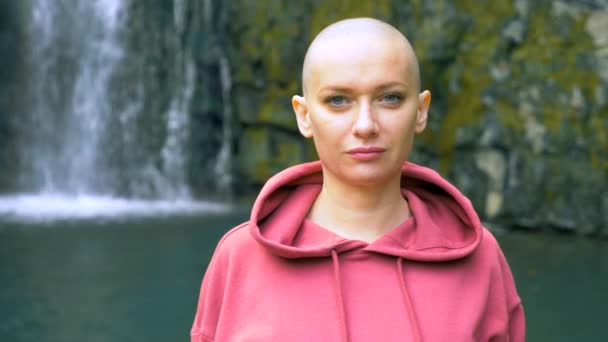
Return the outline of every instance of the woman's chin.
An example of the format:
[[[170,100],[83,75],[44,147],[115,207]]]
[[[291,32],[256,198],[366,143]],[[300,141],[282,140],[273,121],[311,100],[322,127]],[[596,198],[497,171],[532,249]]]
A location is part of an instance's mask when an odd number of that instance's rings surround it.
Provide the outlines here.
[[[337,176],[341,181],[353,186],[368,187],[374,187],[389,183],[396,178],[400,180],[400,167],[396,169],[394,168],[388,169],[385,167],[378,167],[378,165],[357,165],[356,167],[350,168],[347,170],[342,170],[342,175]]]

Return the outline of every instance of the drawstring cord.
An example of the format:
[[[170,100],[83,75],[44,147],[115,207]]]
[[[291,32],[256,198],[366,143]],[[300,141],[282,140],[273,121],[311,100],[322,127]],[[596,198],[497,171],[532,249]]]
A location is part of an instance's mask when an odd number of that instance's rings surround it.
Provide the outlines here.
[[[406,287],[403,275],[402,266],[402,258],[398,256],[397,261],[397,270],[400,281],[400,286],[403,300],[409,319],[413,337],[415,342],[420,342],[422,341],[416,316]]]
[[[348,334],[348,330],[346,324],[346,320],[342,289],[340,273],[339,262],[337,252],[332,248],[331,253],[333,264],[334,276],[334,280],[336,295],[336,303],[338,311],[341,329],[342,339],[343,342],[349,342]]]
[[[340,327],[341,327],[342,341],[347,342],[349,341],[348,330],[346,323],[346,319],[342,288],[340,272],[339,260],[337,252],[333,249],[331,251],[334,275],[334,281],[336,296],[336,304],[338,311]],[[403,266],[402,257],[397,257],[397,270],[399,278],[399,283],[404,306],[406,310],[412,332],[413,341],[418,342],[422,341],[417,320],[410,297],[406,288],[403,273]]]

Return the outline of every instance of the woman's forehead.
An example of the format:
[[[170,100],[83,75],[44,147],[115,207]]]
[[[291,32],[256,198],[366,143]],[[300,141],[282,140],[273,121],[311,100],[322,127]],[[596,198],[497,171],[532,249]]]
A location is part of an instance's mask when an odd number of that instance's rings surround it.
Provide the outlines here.
[[[304,63],[302,79],[305,92],[314,84],[323,83],[351,83],[361,78],[386,77],[392,78],[389,82],[400,80],[419,88],[419,73],[417,60],[414,51],[405,37],[398,31],[388,24],[374,20],[370,20],[363,18],[344,21],[330,26],[318,35],[308,49]]]
[[[416,85],[414,64],[402,49],[389,41],[383,42],[377,40],[369,42],[361,39],[357,40],[341,40],[327,47],[325,54],[316,56],[311,60],[309,65],[308,86],[314,88],[318,91],[322,88],[333,87],[376,88],[399,83],[403,86]]]

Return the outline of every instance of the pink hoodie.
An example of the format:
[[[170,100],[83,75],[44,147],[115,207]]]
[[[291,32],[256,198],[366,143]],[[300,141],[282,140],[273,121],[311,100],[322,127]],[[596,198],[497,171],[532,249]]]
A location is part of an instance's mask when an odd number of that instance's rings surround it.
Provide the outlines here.
[[[343,238],[307,220],[306,216],[322,187],[322,174],[320,161],[292,167],[271,178],[261,191],[252,209],[250,221],[231,230],[220,241],[203,280],[196,316],[191,332],[191,342],[282,341],[366,341],[524,341],[525,329],[523,309],[508,265],[495,239],[481,224],[469,200],[432,170],[410,163],[403,164],[402,173],[402,193],[409,203],[412,217],[371,243]]]

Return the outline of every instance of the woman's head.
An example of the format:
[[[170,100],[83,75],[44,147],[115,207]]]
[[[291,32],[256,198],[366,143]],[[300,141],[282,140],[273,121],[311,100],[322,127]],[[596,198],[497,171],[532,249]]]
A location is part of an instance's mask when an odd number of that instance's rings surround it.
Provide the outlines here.
[[[331,25],[322,31],[311,44],[306,55],[303,70],[303,86],[304,96],[294,96],[292,102],[300,131],[305,137],[313,139],[327,177],[332,177],[352,185],[363,186],[385,183],[400,176],[401,165],[407,160],[413,145],[414,135],[422,132],[426,125],[431,93],[427,91],[420,92],[420,79],[416,57],[410,44],[402,34],[390,25],[374,19],[358,18],[341,21]]]

